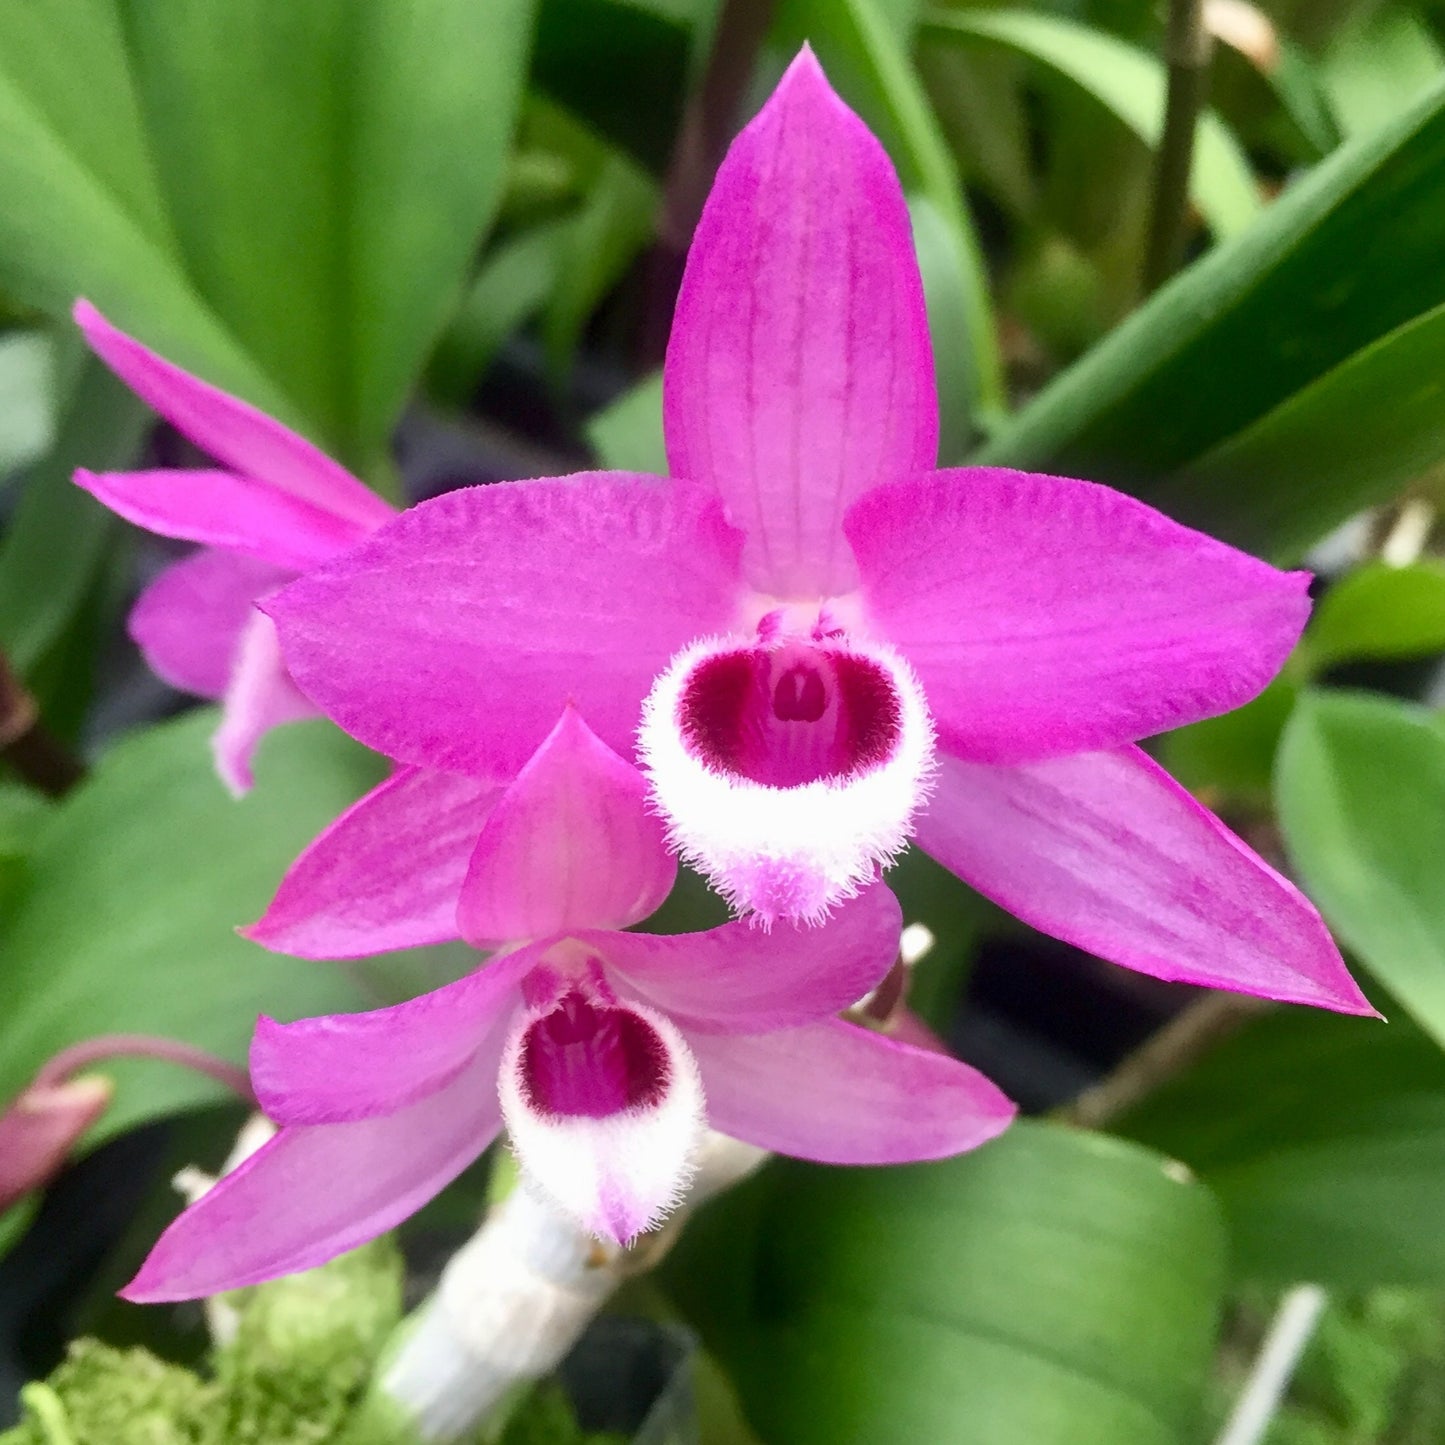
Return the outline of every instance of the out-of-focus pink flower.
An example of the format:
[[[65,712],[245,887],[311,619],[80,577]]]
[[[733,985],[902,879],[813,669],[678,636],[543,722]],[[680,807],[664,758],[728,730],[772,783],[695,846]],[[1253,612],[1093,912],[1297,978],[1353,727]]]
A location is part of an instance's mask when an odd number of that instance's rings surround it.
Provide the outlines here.
[[[680,1195],[705,1124],[763,1148],[840,1164],[891,1163],[956,1154],[998,1134],[1014,1109],[989,1081],[954,1058],[881,1036],[833,1017],[877,984],[898,956],[899,906],[883,884],[866,886],[820,929],[784,924],[767,933],[742,920],[698,935],[660,936],[624,931],[653,911],[670,890],[676,867],[640,773],[600,742],[570,708],[485,821],[460,896],[461,931],[474,945],[506,950],[464,979],[394,1008],[283,1025],[262,1019],[251,1048],[252,1079],[262,1108],[283,1127],[272,1140],[177,1219],[124,1294],[139,1302],[210,1294],[315,1265],[397,1224],[476,1158],[505,1123],[526,1179],[595,1233],[623,1243],[658,1220]],[[402,852],[392,861],[404,873],[413,861]]]
[[[266,601],[299,687],[360,740],[411,765],[482,779],[514,774],[571,697],[609,746],[638,749],[675,842],[736,906],[767,919],[821,917],[913,838],[946,866],[1034,926],[1143,973],[1359,1013],[1371,1012],[1313,907],[1134,745],[1143,737],[1242,705],[1275,675],[1308,616],[1305,573],[1283,573],[1101,485],[993,468],[935,469],[937,402],[924,302],[902,191],[884,152],[804,50],[722,165],[690,254],[665,367],[665,431],[673,479],[596,472],[465,490],[423,504]],[[423,777],[399,780],[346,825],[359,833],[421,790],[444,786]]]
[[[272,726],[317,713],[292,683],[280,659],[273,625],[253,604],[318,563],[342,553],[394,515],[390,506],[316,447],[259,411],[176,367],[112,326],[92,305],[82,299],[73,314],[93,350],[134,392],[227,470],[165,469],[102,473],[78,470],[75,481],[120,515],[158,535],[202,543],[204,549],[165,570],[144,592],[130,615],[129,628],[154,672],[178,689],[223,700],[223,720],[214,740],[218,773],[238,795],[252,785],[250,758],[260,736]]]
[[[65,1165],[73,1148],[107,1109],[115,1088],[109,1080],[97,1075],[33,1085],[19,1095],[0,1116],[0,1213],[33,1190],[44,1187]]]

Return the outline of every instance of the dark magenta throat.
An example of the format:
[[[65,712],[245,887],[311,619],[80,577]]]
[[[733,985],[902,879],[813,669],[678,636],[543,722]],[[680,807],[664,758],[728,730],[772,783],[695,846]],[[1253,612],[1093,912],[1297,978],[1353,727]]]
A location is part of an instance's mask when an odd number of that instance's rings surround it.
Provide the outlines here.
[[[744,648],[703,659],[687,680],[680,699],[679,724],[686,749],[710,770],[739,776],[765,786],[784,788],[865,773],[885,763],[896,750],[902,726],[902,707],[896,684],[883,666],[865,657],[810,643],[790,641],[779,646]]]
[[[671,1067],[666,1045],[651,1023],[625,1007],[595,1003],[575,986],[562,995],[550,1011],[529,1026],[522,1041],[521,1064],[524,1087],[530,1101],[539,1112],[553,1115],[598,1118],[658,1102],[668,1089]]]

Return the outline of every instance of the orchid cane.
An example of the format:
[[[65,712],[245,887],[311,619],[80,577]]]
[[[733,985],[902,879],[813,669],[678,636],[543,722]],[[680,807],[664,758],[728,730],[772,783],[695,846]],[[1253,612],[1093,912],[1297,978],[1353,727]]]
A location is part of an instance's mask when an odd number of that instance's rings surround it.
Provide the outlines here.
[[[741,920],[701,934],[661,937],[623,931],[652,912],[671,889],[676,867],[638,771],[598,741],[570,708],[492,811],[477,842],[459,905],[462,933],[476,945],[505,950],[462,980],[393,1008],[282,1025],[263,1018],[253,1041],[250,1066],[258,1100],[280,1133],[181,1215],[159,1242],[125,1297],[149,1301],[206,1295],[313,1266],[394,1226],[422,1205],[481,1153],[505,1123],[526,1180],[595,1234],[623,1243],[655,1224],[680,1196],[706,1124],[759,1147],[835,1163],[891,1163],[956,1154],[1000,1133],[1014,1109],[993,1085],[962,1062],[876,1034],[833,1017],[878,983],[896,959],[901,922],[897,902],[881,883],[864,888],[820,929],[786,924],[767,933]]]

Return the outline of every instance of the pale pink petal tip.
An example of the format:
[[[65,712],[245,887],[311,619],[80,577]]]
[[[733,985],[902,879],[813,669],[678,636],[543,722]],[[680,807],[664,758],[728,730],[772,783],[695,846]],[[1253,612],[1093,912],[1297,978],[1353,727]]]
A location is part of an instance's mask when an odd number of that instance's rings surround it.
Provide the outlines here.
[[[646,1007],[618,1002],[595,976],[592,981],[561,981],[522,1015],[508,1042],[498,1074],[502,1113],[525,1181],[596,1236],[623,1245],[658,1223],[678,1203],[691,1177],[705,1122],[705,1104],[697,1067],[680,1033],[665,1016]]]
[[[244,629],[223,704],[222,720],[211,741],[217,773],[234,796],[241,797],[253,787],[252,756],[262,736],[274,726],[317,715],[317,710],[296,688],[282,662],[273,623],[260,612],[253,612]]]
[[[913,818],[930,793],[934,762],[934,733],[923,694],[908,664],[890,647],[832,636],[774,637],[756,646],[706,638],[681,652],[659,678],[644,706],[638,749],[675,847],[738,909],[767,924],[782,918],[816,923],[893,861],[910,837]]]
[[[676,860],[668,850],[664,826],[649,807],[646,778],[593,735],[579,712],[569,704],[552,732],[501,798],[480,833],[461,892],[456,918],[462,935],[480,949],[579,928],[623,929],[642,920],[662,905],[676,876]]]

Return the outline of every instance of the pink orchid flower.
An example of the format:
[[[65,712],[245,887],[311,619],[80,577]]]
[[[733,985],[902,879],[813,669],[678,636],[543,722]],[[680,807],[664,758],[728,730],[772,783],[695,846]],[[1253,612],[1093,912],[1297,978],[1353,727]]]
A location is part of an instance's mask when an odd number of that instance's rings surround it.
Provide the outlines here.
[[[164,469],[103,473],[78,470],[74,479],[113,511],[156,534],[205,544],[204,549],[167,569],[145,590],[129,617],[129,630],[155,673],[176,688],[223,701],[223,719],[214,739],[217,770],[235,794],[252,786],[250,760],[259,738],[271,727],[319,712],[296,689],[280,659],[274,627],[253,603],[322,561],[337,556],[395,515],[392,507],[310,443],[249,405],[189,375],[112,326],[94,307],[82,299],[73,314],[93,350],[143,401],[229,470]]]
[[[763,1148],[834,1163],[875,1164],[939,1157],[975,1147],[1004,1129],[1014,1109],[991,1083],[959,1061],[873,1033],[832,1016],[877,984],[896,958],[901,921],[897,902],[881,883],[866,887],[819,929],[785,925],[767,933],[743,921],[698,934],[668,937],[622,931],[652,912],[668,894],[676,869],[640,773],[599,741],[570,708],[491,813],[475,848],[460,905],[463,933],[480,947],[509,949],[460,981],[393,1008],[282,1025],[260,1020],[250,1062],[258,1100],[281,1129],[271,1141],[176,1220],[124,1294],[140,1302],[206,1295],[313,1266],[398,1224],[474,1160],[505,1124],[526,1179],[594,1233],[623,1243],[656,1222],[683,1190],[704,1122]]]
[[[937,401],[924,302],[902,191],[880,144],[838,98],[806,49],[723,163],[691,250],[665,366],[665,432],[673,479],[599,472],[462,490],[421,505],[266,601],[299,687],[354,736],[407,764],[476,780],[514,775],[570,697],[612,748],[638,750],[675,843],[737,907],[770,918],[818,918],[887,863],[909,837],[970,884],[1037,928],[1146,974],[1369,1014],[1316,910],[1137,747],[1138,739],[1237,707],[1258,693],[1292,650],[1309,612],[1306,573],[1283,573],[1101,485],[992,468],[935,469]],[[286,926],[302,951],[363,950],[368,928],[392,947],[419,928],[381,871],[380,838],[404,836],[411,881],[426,897],[454,886],[460,844],[428,833],[420,794],[441,784],[423,772],[362,803],[306,862],[312,900],[291,888]],[[339,922],[348,888],[367,900],[361,921]]]

